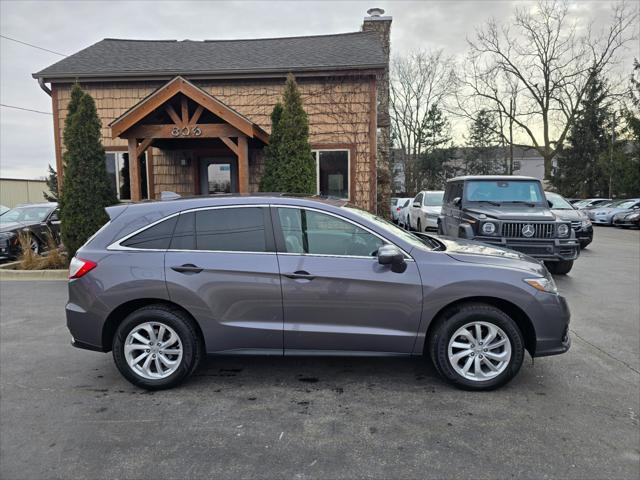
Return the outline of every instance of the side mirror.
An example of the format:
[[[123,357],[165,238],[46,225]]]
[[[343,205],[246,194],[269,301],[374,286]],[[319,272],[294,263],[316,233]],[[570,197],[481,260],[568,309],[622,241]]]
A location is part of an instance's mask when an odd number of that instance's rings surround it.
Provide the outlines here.
[[[453,205],[456,207],[460,207],[461,205],[461,198],[459,197],[455,197],[453,200]]]
[[[553,208],[553,203],[551,201],[547,200],[547,203],[549,208]]]
[[[390,265],[393,272],[400,273],[404,272],[406,269],[406,264],[403,253],[396,247],[392,245],[384,245],[378,249],[377,253],[378,263],[382,265]]]
[[[420,202],[416,201],[417,202],[413,202],[413,207],[416,208],[420,208],[421,206]]]

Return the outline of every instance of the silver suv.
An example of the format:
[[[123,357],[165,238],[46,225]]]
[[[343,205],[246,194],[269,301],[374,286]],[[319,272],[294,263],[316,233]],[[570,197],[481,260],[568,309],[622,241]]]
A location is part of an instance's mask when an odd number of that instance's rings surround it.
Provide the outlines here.
[[[147,389],[172,388],[193,372],[205,354],[334,355],[429,355],[440,375],[459,387],[477,390],[493,389],[508,382],[519,371],[526,349],[533,357],[565,353],[571,344],[568,333],[569,309],[563,297],[559,296],[552,277],[541,263],[517,252],[467,241],[453,241],[405,231],[369,213],[344,206],[299,198],[220,196],[120,205],[106,209],[111,220],[78,251],[71,263],[66,321],[76,347],[105,352],[112,351],[117,368],[130,382]]]

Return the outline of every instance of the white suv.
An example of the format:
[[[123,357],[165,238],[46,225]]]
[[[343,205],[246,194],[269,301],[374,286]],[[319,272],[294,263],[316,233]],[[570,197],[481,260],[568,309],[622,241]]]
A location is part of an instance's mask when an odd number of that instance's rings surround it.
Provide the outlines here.
[[[409,208],[408,218],[409,222],[409,228],[422,232],[428,229],[437,229],[437,219],[440,214],[443,201],[444,191],[422,191],[417,194]]]

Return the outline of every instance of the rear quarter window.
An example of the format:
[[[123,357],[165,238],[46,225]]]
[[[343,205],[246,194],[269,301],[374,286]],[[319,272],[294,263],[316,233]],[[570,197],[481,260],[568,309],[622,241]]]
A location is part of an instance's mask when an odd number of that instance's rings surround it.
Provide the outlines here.
[[[160,249],[164,250],[169,248],[172,236],[178,217],[175,216],[166,220],[162,221],[123,241],[120,244],[125,247],[143,249]]]

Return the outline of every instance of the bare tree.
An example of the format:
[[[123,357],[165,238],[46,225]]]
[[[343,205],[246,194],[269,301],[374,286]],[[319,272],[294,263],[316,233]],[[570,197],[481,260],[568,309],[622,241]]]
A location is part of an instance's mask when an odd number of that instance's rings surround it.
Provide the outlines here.
[[[417,51],[405,56],[396,57],[391,64],[391,80],[390,84],[392,137],[396,146],[402,149],[403,154],[399,156],[404,171],[406,190],[416,189],[418,175],[419,159],[423,153],[429,153],[430,146],[427,124],[429,120],[429,113],[434,107],[441,107],[448,96],[452,94],[453,80],[453,60],[449,57],[445,57],[441,49],[436,51]]]
[[[552,161],[562,146],[591,78],[607,73],[616,62],[619,50],[631,39],[638,12],[621,3],[613,6],[611,22],[601,33],[594,33],[592,26],[582,26],[572,17],[566,2],[547,2],[540,0],[535,9],[521,8],[516,10],[513,26],[499,26],[493,19],[477,32],[474,39],[469,41],[470,48],[463,74],[457,76],[459,91],[457,105],[459,114],[471,119],[482,107],[498,115],[500,128],[497,132],[508,144],[535,148],[544,159],[545,179],[551,178]],[[509,140],[509,127],[521,142]]]

